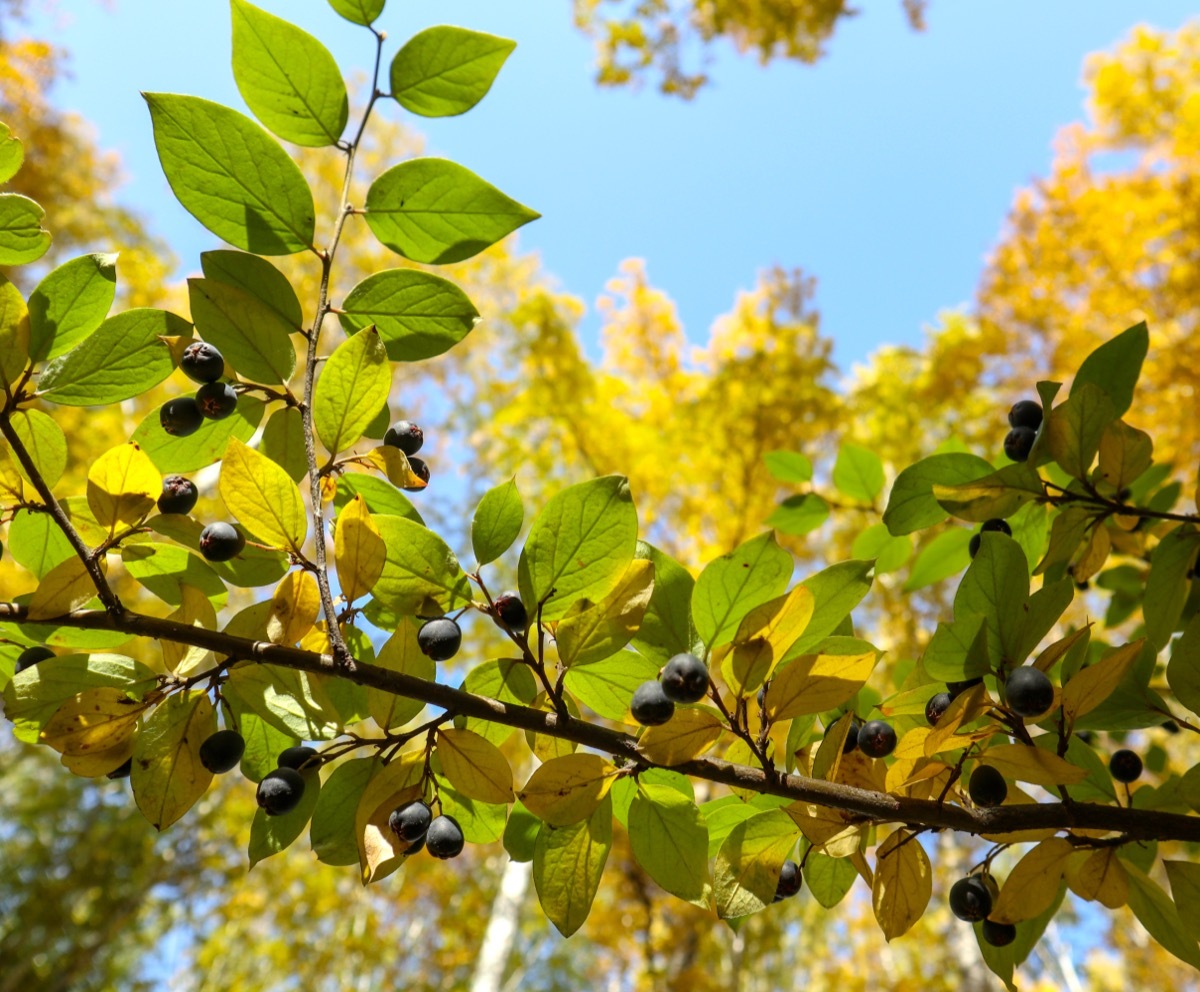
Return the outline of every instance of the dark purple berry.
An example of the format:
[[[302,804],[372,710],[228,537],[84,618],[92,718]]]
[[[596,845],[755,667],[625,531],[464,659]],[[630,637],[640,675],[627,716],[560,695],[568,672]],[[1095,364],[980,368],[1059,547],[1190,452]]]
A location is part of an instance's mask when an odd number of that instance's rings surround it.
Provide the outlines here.
[[[955,882],[949,892],[949,906],[956,917],[967,922],[978,922],[986,918],[992,909],[993,901],[991,892],[980,876],[968,876]]]
[[[664,694],[674,703],[688,704],[698,702],[707,695],[709,687],[709,675],[708,668],[701,659],[691,653],[680,653],[670,659],[660,675]]]
[[[981,535],[978,533],[972,535],[969,541],[968,548],[970,558],[974,559],[980,549],[981,543]]]
[[[1003,775],[993,767],[979,764],[974,770],[971,775],[968,786],[968,792],[973,803],[979,806],[989,807],[1001,805],[1007,796],[1008,787]]]
[[[300,745],[287,748],[279,754],[277,761],[278,767],[301,770],[308,766],[311,759],[316,758],[318,753],[314,748],[304,745]]]
[[[1004,450],[1007,457],[1014,462],[1025,462],[1028,458],[1036,438],[1036,431],[1027,427],[1015,427],[1006,436],[1004,442]]]
[[[203,416],[208,419],[217,420],[223,419],[233,413],[236,408],[238,400],[237,394],[230,384],[223,382],[214,382],[203,385],[195,395],[196,402]]]
[[[1143,769],[1143,762],[1139,755],[1130,749],[1120,749],[1111,756],[1109,765],[1110,773],[1115,780],[1126,784],[1131,783],[1141,776]]]
[[[787,860],[783,865],[777,885],[774,901],[778,902],[798,894],[802,886],[802,874],[799,866],[795,861]]]
[[[1010,526],[1007,521],[1001,518],[993,518],[984,522],[981,526],[981,532],[995,532],[1002,533],[1008,536],[1012,537],[1012,531]]]
[[[933,695],[926,704],[925,713],[926,720],[931,726],[935,726],[952,702],[952,697],[947,691]]]
[[[208,561],[221,562],[228,561],[240,553],[245,548],[245,538],[238,529],[231,524],[223,522],[218,522],[206,526],[200,535],[199,547],[202,554]]]
[[[891,725],[881,720],[872,720],[863,724],[859,729],[857,737],[857,745],[864,754],[872,758],[882,758],[891,754],[895,749],[897,742],[897,734]]]
[[[1054,698],[1053,685],[1047,676],[1037,668],[1030,666],[1023,666],[1014,670],[1008,677],[1005,684],[1005,696],[1008,706],[1013,712],[1022,717],[1036,717],[1046,712],[1052,705]]]
[[[403,841],[411,843],[424,837],[432,821],[432,813],[429,806],[422,801],[416,800],[395,809],[389,817],[389,828]]]
[[[1015,940],[1017,933],[1016,925],[1009,923],[1000,923],[985,919],[982,924],[981,932],[984,939],[988,944],[998,947],[1006,946]]]
[[[1011,427],[1016,428],[1020,427],[1036,431],[1041,425],[1043,418],[1043,408],[1038,402],[1026,399],[1019,401],[1012,406],[1008,415],[1008,420]]]
[[[448,660],[456,655],[461,645],[462,637],[461,630],[455,621],[447,617],[427,620],[419,630],[417,636],[418,645],[422,653],[436,662]]]
[[[211,772],[219,774],[231,770],[241,759],[245,750],[245,740],[237,730],[225,729],[216,732],[203,741],[199,750],[199,757],[203,766]]]
[[[462,829],[452,816],[440,815],[432,820],[425,834],[426,847],[433,857],[444,860],[455,857],[463,850],[465,838]]]
[[[182,475],[166,475],[163,479],[162,492],[157,502],[159,512],[165,514],[188,514],[194,507],[198,499],[198,489],[192,481]]]
[[[203,423],[204,418],[194,398],[189,396],[172,398],[160,408],[160,424],[165,433],[178,437],[186,437],[196,432]]]
[[[129,758],[120,766],[107,774],[106,777],[111,780],[116,780],[122,778],[126,778],[130,776],[132,768],[132,758]]]
[[[514,632],[522,632],[526,628],[528,621],[527,611],[522,601],[516,593],[508,592],[496,598],[494,602],[495,616],[510,630]]]
[[[982,683],[982,677],[976,677],[971,679],[947,683],[947,691],[952,700],[972,688]]]
[[[45,646],[37,645],[26,649],[16,658],[14,673],[19,673],[42,661],[55,657],[55,652]]]
[[[430,478],[430,471],[427,464],[423,459],[414,456],[408,458],[409,465],[413,472],[427,486]],[[413,492],[423,490],[425,486],[403,486],[403,490]]]
[[[643,726],[654,726],[666,723],[674,715],[675,703],[667,697],[660,682],[654,680],[645,682],[635,690],[631,703],[631,712],[635,720]]]
[[[302,775],[293,768],[281,767],[269,772],[258,785],[256,796],[257,804],[269,816],[282,815],[296,808],[303,796],[305,785]]]
[[[386,431],[383,440],[384,444],[395,447],[404,452],[406,456],[413,456],[420,450],[423,444],[423,432],[419,426],[406,420],[400,420]]]
[[[209,343],[197,341],[187,346],[182,353],[179,368],[192,380],[199,383],[211,383],[220,378],[224,371],[224,359],[218,349]]]

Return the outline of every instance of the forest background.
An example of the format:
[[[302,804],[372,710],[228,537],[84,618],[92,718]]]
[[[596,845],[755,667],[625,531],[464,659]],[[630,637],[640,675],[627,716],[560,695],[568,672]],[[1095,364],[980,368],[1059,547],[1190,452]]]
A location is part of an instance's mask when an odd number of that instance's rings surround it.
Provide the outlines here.
[[[365,156],[376,169],[429,145],[459,158],[544,212],[545,220],[453,272],[490,318],[461,350],[417,368],[393,402],[441,437],[427,515],[449,534],[481,489],[514,473],[535,502],[563,483],[617,470],[629,476],[655,542],[684,561],[701,563],[773,522],[803,564],[844,557],[876,507],[824,513],[767,470],[765,452],[798,448],[817,464],[819,487],[844,440],[870,447],[892,466],[908,465],[951,436],[979,451],[995,446],[1004,411],[1035,379],[1068,375],[1099,341],[1144,318],[1155,336],[1142,387],[1155,401],[1141,415],[1162,456],[1195,465],[1200,451],[1196,405],[1200,126],[1200,33],[1179,3],[1144,4],[1160,27],[1132,29],[1125,4],[1046,14],[1033,4],[923,12],[880,0],[854,19],[821,15],[822,3],[736,4],[715,37],[654,35],[664,20],[620,3],[577,4],[576,17],[602,44],[598,89],[591,46],[562,3],[516,14],[495,3],[403,11],[405,32],[438,18],[510,36],[522,45],[487,109],[467,126],[388,127]],[[49,757],[15,745],[4,731],[0,960],[23,962],[0,979],[6,988],[246,988],[465,987],[474,978],[487,919],[506,912],[517,925],[500,977],[507,987],[776,988],[802,981],[815,988],[993,987],[946,911],[930,911],[907,941],[885,946],[864,899],[843,908],[840,927],[810,898],[761,916],[736,935],[699,910],[666,900],[619,848],[583,935],[566,943],[545,924],[499,844],[449,865],[413,865],[402,885],[363,890],[352,876],[310,871],[299,849],[245,872],[248,791],[231,786],[211,792],[180,830],[158,839],[114,783],[99,787],[65,777]],[[180,281],[212,241],[174,205],[158,172],[138,89],[178,89],[240,106],[226,75],[211,71],[229,30],[221,4],[163,13],[161,4],[27,6],[9,1],[0,24],[0,116],[37,151],[11,187],[36,198],[56,221],[50,265],[86,250],[120,250],[122,303],[186,309]],[[1196,976],[1147,939],[1125,909],[1103,919],[1077,903],[1072,924],[1054,927],[1026,969],[1027,986],[1124,988],[1151,975],[1194,986]],[[966,565],[962,545],[937,560],[917,553],[877,586],[869,636],[898,657],[916,657],[948,594],[938,581]],[[125,437],[125,423],[67,409],[63,426],[107,447]],[[322,36],[340,57],[337,19],[316,2],[290,5],[288,15]],[[346,288],[377,264],[382,249],[361,239],[349,246]],[[811,13],[807,33],[754,11]],[[0,581],[19,594],[28,577],[2,562]]]

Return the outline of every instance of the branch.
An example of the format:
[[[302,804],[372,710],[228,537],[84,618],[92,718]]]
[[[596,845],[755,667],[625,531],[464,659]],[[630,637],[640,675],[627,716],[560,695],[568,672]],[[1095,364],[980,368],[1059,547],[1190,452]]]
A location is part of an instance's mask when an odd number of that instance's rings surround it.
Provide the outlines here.
[[[1083,803],[1022,804],[973,810],[958,806],[886,794],[797,775],[770,775],[759,769],[703,757],[669,767],[676,772],[717,783],[837,809],[870,822],[902,822],[915,829],[948,829],[971,834],[1004,834],[1022,831],[1059,830],[1101,830],[1124,834],[1130,841],[1148,839],[1200,842],[1200,817],[1157,811]],[[640,767],[657,767],[640,753],[637,740],[628,734],[557,713],[506,703],[347,658],[341,665],[328,655],[251,639],[126,611],[116,615],[100,611],[78,611],[39,623],[83,629],[107,630],[197,646],[222,654],[323,675],[344,677],[358,684],[415,699],[465,716],[478,718],[567,740],[626,760]],[[0,603],[0,622],[28,622],[28,609],[13,603]]]

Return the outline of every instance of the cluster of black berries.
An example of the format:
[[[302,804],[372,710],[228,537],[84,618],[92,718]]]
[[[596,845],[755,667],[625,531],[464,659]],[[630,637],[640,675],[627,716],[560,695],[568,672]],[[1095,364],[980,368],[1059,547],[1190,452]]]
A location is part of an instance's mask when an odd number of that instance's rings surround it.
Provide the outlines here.
[[[425,847],[433,857],[444,860],[456,857],[464,848],[465,839],[462,829],[454,817],[447,815],[433,816],[431,808],[422,800],[414,800],[395,809],[389,816],[389,827],[398,838],[409,845],[403,853],[411,856]]]
[[[228,417],[235,409],[239,398],[231,383],[220,381],[224,372],[225,362],[219,350],[207,342],[198,341],[190,344],[184,349],[179,366],[186,376],[201,385],[193,397],[177,397],[170,400],[160,409],[160,423],[164,431],[173,436],[184,437],[195,433],[202,425],[205,419],[219,420]]]
[[[857,749],[870,758],[885,758],[894,751],[898,741],[896,732],[891,725],[881,720],[860,721],[857,717],[853,717],[843,747],[843,754],[849,754]],[[826,736],[837,721],[831,721],[825,731]]]
[[[400,420],[386,430],[383,440],[384,444],[397,448],[405,454],[412,471],[427,485],[431,476],[427,463],[416,455],[423,445],[424,434],[419,426],[407,420]],[[404,486],[405,491],[419,491],[422,487]]]
[[[269,816],[286,814],[297,807],[304,795],[305,783],[301,770],[318,767],[321,760],[315,749],[302,745],[288,748],[279,754],[276,768],[263,777],[257,788],[256,799],[259,806]],[[226,758],[231,755],[236,746],[236,742],[231,742]],[[231,768],[241,757],[240,753],[227,766]],[[230,731],[221,733],[237,733]]]
[[[708,668],[701,659],[691,653],[681,653],[671,657],[660,673],[660,679],[645,682],[635,690],[631,703],[631,713],[638,723],[645,726],[661,725],[667,722],[674,714],[676,704],[689,704],[698,702],[706,696],[710,685]]]
[[[1008,415],[1010,430],[1004,441],[1004,452],[1014,463],[1027,461],[1043,419],[1043,409],[1038,402],[1031,400],[1022,400],[1013,405]]]
[[[999,893],[999,888],[991,874],[977,874],[960,879],[951,886],[949,897],[949,907],[956,917],[967,922],[982,922],[982,936],[987,943],[999,947],[1012,943],[1016,937],[1016,925],[1009,923],[1000,923],[988,919]]]

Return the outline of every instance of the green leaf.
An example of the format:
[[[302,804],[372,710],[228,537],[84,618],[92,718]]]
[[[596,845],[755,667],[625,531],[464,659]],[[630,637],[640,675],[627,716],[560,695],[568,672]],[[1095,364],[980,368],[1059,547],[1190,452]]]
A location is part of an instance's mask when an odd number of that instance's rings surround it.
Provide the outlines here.
[[[832,481],[839,492],[851,499],[855,499],[870,504],[883,489],[885,478],[882,463],[878,456],[872,451],[850,443],[842,443],[832,474]]]
[[[812,462],[802,453],[784,450],[768,452],[764,457],[764,461],[771,475],[780,481],[801,484],[811,481],[813,474]]]
[[[1070,395],[1073,399],[1077,391],[1088,385],[1094,385],[1107,394],[1113,405],[1114,419],[1124,415],[1131,405],[1134,391],[1148,349],[1149,335],[1145,321],[1129,328],[1094,350],[1083,362],[1073,381]]]
[[[820,905],[827,909],[831,909],[840,903],[859,876],[851,861],[846,858],[835,858],[813,851],[806,857],[803,878],[809,890]]]
[[[759,911],[772,903],[783,864],[790,856],[800,832],[788,814],[779,809],[761,811],[733,827],[717,854],[714,869],[714,883],[716,906],[719,917],[725,919],[746,916]]]
[[[170,696],[143,720],[134,744],[131,779],[132,790],[138,807],[149,822],[160,831],[177,821],[206,791],[214,775],[199,761],[200,744],[217,730],[216,714],[205,693],[197,691],[183,691]]]
[[[335,507],[339,512],[356,494],[362,496],[372,514],[403,517],[418,524],[424,524],[421,516],[404,494],[390,483],[383,479],[361,473],[346,473],[339,478],[334,501]]]
[[[470,601],[469,583],[455,556],[441,538],[423,526],[405,518],[380,514],[373,519],[387,547],[387,557],[382,574],[375,584],[373,594],[376,600],[399,615],[422,616],[440,615]]]
[[[1200,866],[1190,862],[1166,860],[1164,864],[1170,884],[1172,894],[1180,919],[1190,934],[1200,933]]]
[[[1035,468],[1027,462],[1006,465],[992,474],[971,481],[954,485],[933,484],[933,494],[938,503],[953,516],[972,522],[983,522],[992,518],[1007,518],[1025,504],[1042,496],[1044,492],[1041,480]]]
[[[569,937],[581,927],[589,914],[612,843],[612,815],[611,798],[606,796],[592,815],[586,820],[568,826],[554,827],[549,824],[542,824],[535,845],[532,873],[540,902],[547,917],[563,935]]]
[[[633,652],[620,652],[604,659],[576,663],[567,671],[564,686],[579,702],[605,718],[617,721],[626,720],[633,692],[644,682],[654,680],[658,674],[659,664]]]
[[[332,702],[313,678],[306,673],[267,664],[254,664],[233,669],[224,692],[236,698],[239,704],[255,713],[281,731],[303,740],[330,740],[340,729]]]
[[[153,121],[156,147],[169,184],[184,207],[209,230],[233,246],[261,255],[290,254],[312,247],[315,228],[315,213],[312,195],[299,168],[286,153],[259,125],[232,109],[192,96],[144,93]]]
[[[628,822],[630,845],[635,858],[648,875],[665,890],[682,899],[706,906],[710,887],[707,862],[708,832],[707,827],[695,803],[672,788],[648,783],[641,783],[629,809]]]
[[[266,422],[259,445],[260,452],[280,466],[292,480],[298,483],[307,475],[308,469],[305,447],[302,415],[297,407],[284,407],[275,411]],[[244,395],[239,401],[239,408],[245,401]],[[238,437],[243,441],[249,441],[248,437]]]
[[[230,250],[213,250],[200,254],[203,273],[208,280],[233,286],[255,297],[275,312],[292,331],[301,331],[304,325],[302,308],[294,290],[286,277],[267,260],[254,254]]]
[[[439,775],[436,779],[439,799],[444,815],[452,816],[458,821],[467,842],[473,844],[490,844],[502,838],[509,808],[504,804],[484,802],[469,798],[451,787],[447,779]]]
[[[398,51],[391,65],[390,78],[392,95],[405,109],[425,117],[442,117],[459,115],[471,109],[487,94],[496,76],[516,44],[511,40],[484,33],[444,25],[429,28],[418,33]]]
[[[585,597],[596,601],[607,593],[627,569],[634,556],[637,534],[637,515],[626,477],[611,475],[568,487],[552,497],[532,523],[518,566],[521,597],[532,615],[541,603],[543,620],[558,620],[575,600]]]
[[[872,563],[868,561],[851,560],[834,564],[800,583],[814,595],[813,613],[803,635],[786,653],[785,658],[791,659],[819,648],[826,639],[836,632],[871,588]]]
[[[122,562],[127,572],[144,587],[171,606],[179,606],[182,602],[182,584],[201,590],[217,610],[223,608],[228,600],[225,585],[210,565],[200,557],[176,546],[153,542],[125,545],[121,550]]]
[[[908,535],[892,536],[884,524],[880,523],[872,525],[860,533],[852,545],[851,556],[857,559],[870,559],[875,561],[875,574],[880,575],[895,571],[907,561],[912,551],[912,540]]]
[[[361,282],[348,294],[342,305],[340,319],[345,332],[352,334],[367,326],[374,325],[383,339],[392,361],[417,361],[442,354],[464,339],[480,318],[478,311],[463,291],[451,282],[429,273],[407,268],[377,272]]]
[[[380,404],[386,402],[391,386],[391,367],[387,353],[378,333],[370,328],[349,338],[336,348],[327,360],[316,383],[313,405],[313,414],[316,431],[322,442],[331,453],[336,454],[348,448],[358,440]]]
[[[410,618],[404,618],[392,636],[383,646],[375,660],[377,666],[386,670],[433,681],[437,678],[435,662],[419,650],[416,637],[419,624]],[[386,731],[396,730],[418,715],[424,707],[423,701],[368,687],[367,694],[368,711],[377,724]]]
[[[538,694],[538,687],[530,668],[521,659],[497,659],[482,663],[467,673],[462,687],[465,691],[504,702],[530,706]],[[500,746],[511,736],[516,728],[471,717],[466,720],[466,727],[495,744]]]
[[[1172,691],[1180,702],[1194,713],[1200,713],[1200,614],[1196,614],[1186,625],[1181,636],[1173,643],[1170,661],[1167,667],[1167,679]]]
[[[828,504],[820,497],[814,494],[801,494],[786,498],[766,519],[765,524],[783,533],[795,536],[802,536],[820,527],[828,518],[830,511]]]
[[[14,560],[40,580],[52,568],[75,553],[73,548],[52,517],[45,513],[37,513],[23,509],[17,511],[10,523],[7,546]]]
[[[995,947],[982,938],[982,923],[974,925],[982,957],[987,965],[1005,984],[1011,992],[1016,992],[1016,986],[1011,982],[1014,968],[1024,962],[1041,938],[1048,925],[1057,913],[1067,890],[1066,882],[1061,882],[1056,896],[1047,909],[1033,919],[1017,922],[1017,937],[1011,944],[1003,947]]]
[[[301,772],[305,785],[299,804],[287,813],[269,817],[262,808],[256,809],[252,822],[248,850],[250,868],[265,859],[286,850],[301,834],[308,825],[319,799],[322,784],[318,767]]]
[[[0,193],[0,265],[18,265],[36,261],[49,249],[52,239],[50,233],[40,226],[45,214],[44,209],[32,199],[16,193]]]
[[[230,284],[195,278],[187,280],[192,317],[198,330],[205,340],[216,346],[241,377],[261,383],[286,383],[296,367],[295,349],[290,336],[291,327],[280,318],[274,309],[250,294]]]
[[[1149,574],[1147,578],[1143,608],[1147,637],[1158,650],[1164,647],[1170,639],[1178,625],[1190,588],[1187,577],[1200,551],[1200,535],[1191,524],[1183,524],[1173,529],[1162,538],[1151,554]]]
[[[944,530],[917,553],[917,560],[913,562],[904,585],[905,594],[956,575],[971,564],[971,554],[967,547],[971,542],[971,531],[956,527],[951,530]]]
[[[630,643],[638,652],[661,667],[675,654],[696,651],[698,638],[691,619],[691,602],[695,581],[685,568],[668,555],[649,544],[639,541],[636,547],[636,557],[649,560],[654,566],[654,587],[650,602],[639,628]]]
[[[284,750],[299,744],[299,738],[279,730],[252,711],[235,709],[237,728],[245,740],[245,749],[240,764],[240,771],[248,780],[257,783],[278,765],[278,756]]]
[[[250,441],[258,427],[265,409],[264,402],[256,397],[242,394],[233,413],[220,420],[205,419],[201,427],[194,433],[186,437],[172,436],[162,429],[159,408],[147,415],[135,431],[131,439],[139,444],[161,473],[188,473],[200,470],[219,460],[233,437],[244,443]]]
[[[310,835],[311,846],[318,860],[328,865],[345,866],[359,863],[359,856],[355,831],[355,812],[369,781],[379,766],[374,759],[361,758],[347,761],[336,766],[323,785],[312,816]]]
[[[13,386],[29,363],[30,351],[30,337],[29,312],[20,290],[7,278],[0,276],[0,390]]]
[[[652,563],[643,559],[635,559],[613,589],[599,602],[594,603],[587,599],[577,600],[569,609],[557,626],[555,634],[560,663],[566,668],[578,663],[606,659],[625,647],[640,625],[653,590],[654,572]]]
[[[520,863],[528,863],[534,859],[537,837],[543,822],[529,812],[519,801],[513,805],[504,831],[503,842],[505,850],[513,861]]]
[[[955,452],[933,455],[902,470],[897,477],[890,493],[883,520],[892,535],[907,534],[930,527],[946,519],[949,515],[933,495],[933,484],[952,486],[977,480],[992,472],[992,467],[987,461],[973,454]]]
[[[191,325],[176,315],[163,310],[140,308],[120,313],[106,320],[91,334],[70,351],[48,364],[39,381],[39,391],[46,399],[63,405],[92,406],[112,404],[137,396],[164,381],[174,369],[170,351],[162,337],[191,335]]]
[[[317,147],[335,144],[340,138],[348,120],[348,98],[345,85],[334,58],[321,42],[303,30],[242,0],[232,0],[232,69],[239,91],[252,111],[265,126],[281,138],[299,145]]]
[[[509,549],[519,536],[524,517],[524,509],[514,478],[507,482],[488,490],[479,502],[473,517],[471,527],[472,550],[480,567],[497,559]]]
[[[6,124],[0,123],[0,183],[7,183],[16,175],[24,161],[24,147],[20,139],[16,138]]]
[[[1069,399],[1051,412],[1043,429],[1045,444],[1051,456],[1062,469],[1074,478],[1085,479],[1098,452],[1104,432],[1119,416],[1111,400],[1099,386],[1085,382],[1081,387],[1077,381]]]
[[[1009,666],[1019,663],[1022,628],[1029,596],[1029,567],[1020,546],[1005,534],[989,532],[983,534],[980,549],[964,575],[954,599],[954,617],[976,615],[985,617],[989,655],[994,663]]]
[[[1012,664],[1020,664],[1032,653],[1060,619],[1073,600],[1075,591],[1074,581],[1064,579],[1057,582],[1046,583],[1029,597],[1026,614],[1021,628],[1019,644],[1012,660]]]
[[[985,617],[978,615],[962,614],[949,623],[939,623],[922,658],[922,664],[925,672],[930,678],[945,682],[959,681],[987,674],[990,670],[989,657],[986,651],[971,651],[984,628]]]
[[[1167,951],[1194,968],[1200,968],[1200,950],[1195,939],[1184,925],[1174,903],[1156,883],[1140,870],[1124,861],[1129,883],[1128,904],[1134,915],[1151,936],[1156,941]]]
[[[61,265],[46,275],[34,290],[29,300],[30,338],[30,353],[35,361],[56,357],[68,351],[101,326],[114,300],[115,292],[117,254],[91,254],[79,257]]]
[[[722,556],[707,566],[696,581],[692,596],[691,613],[699,637],[710,651],[732,639],[744,615],[753,608],[779,596],[785,591],[793,571],[793,560],[791,554],[779,547],[772,533],[767,532],[746,542],[734,551]]]
[[[347,20],[363,26],[370,25],[379,17],[385,7],[385,0],[329,0],[330,6],[340,15]]]
[[[513,200],[464,167],[444,159],[422,158],[404,162],[384,172],[371,184],[366,203],[366,221],[379,241],[394,251],[414,261],[432,264],[445,264],[468,259],[541,215]]]
[[[11,426],[28,453],[37,471],[48,487],[53,488],[62,476],[67,463],[68,454],[67,441],[62,429],[54,419],[36,408],[11,413]],[[17,469],[26,482],[30,481],[29,475],[18,461]]]

